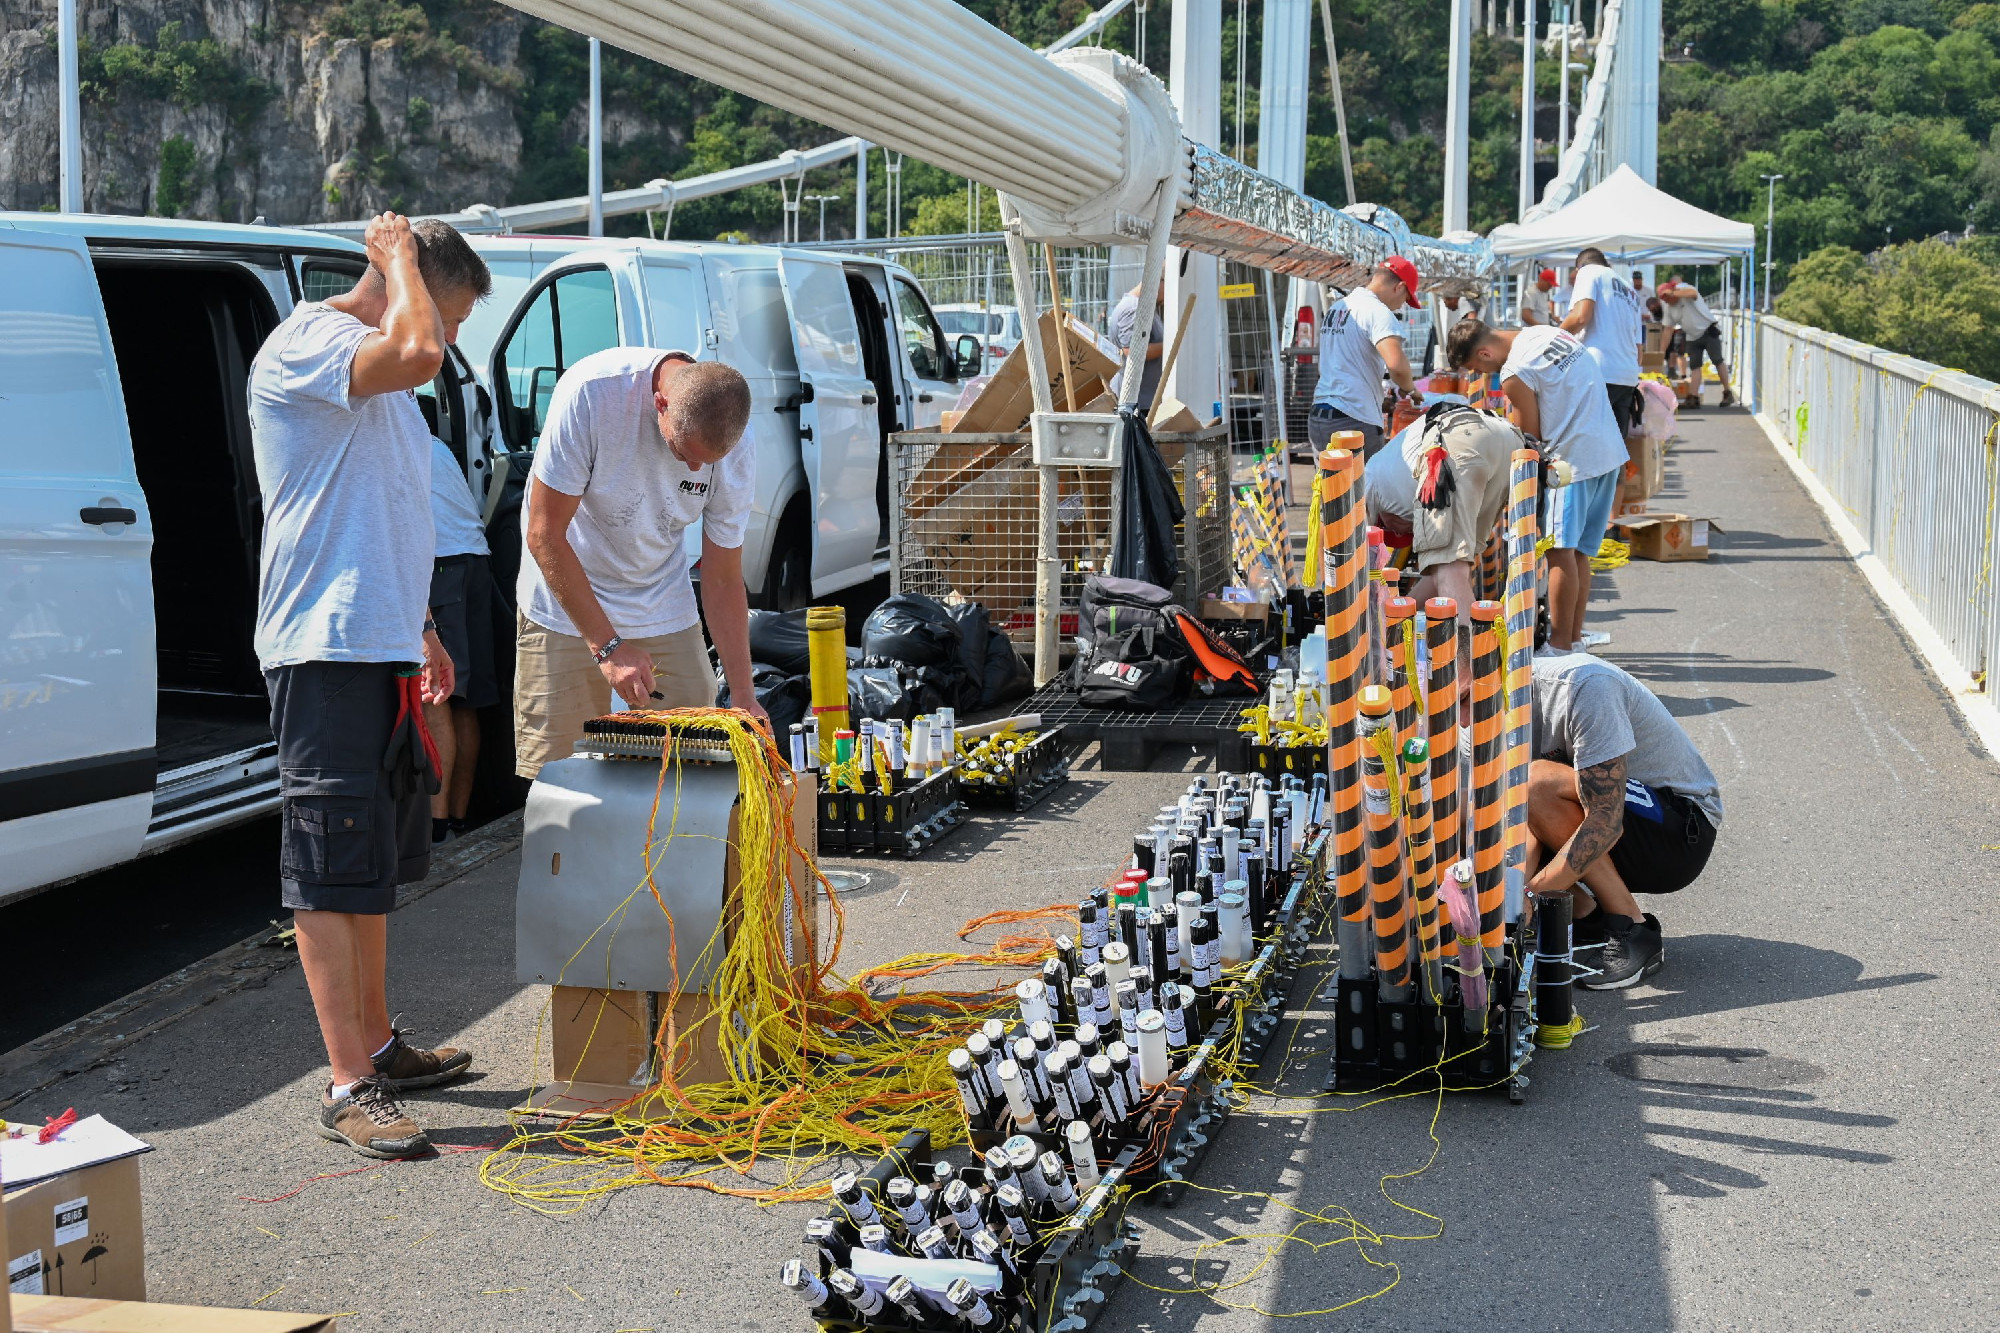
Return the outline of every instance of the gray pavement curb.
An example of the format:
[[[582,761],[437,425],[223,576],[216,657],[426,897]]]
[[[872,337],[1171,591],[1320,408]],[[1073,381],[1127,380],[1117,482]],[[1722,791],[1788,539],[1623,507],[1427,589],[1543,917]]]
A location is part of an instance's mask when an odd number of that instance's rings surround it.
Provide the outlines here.
[[[263,986],[297,962],[288,920],[273,920],[270,926],[0,1056],[0,1112],[72,1075],[109,1063],[121,1051],[223,997]],[[453,842],[434,855],[431,873],[422,881],[399,889],[395,910],[402,909],[520,845],[521,813],[513,812]]]

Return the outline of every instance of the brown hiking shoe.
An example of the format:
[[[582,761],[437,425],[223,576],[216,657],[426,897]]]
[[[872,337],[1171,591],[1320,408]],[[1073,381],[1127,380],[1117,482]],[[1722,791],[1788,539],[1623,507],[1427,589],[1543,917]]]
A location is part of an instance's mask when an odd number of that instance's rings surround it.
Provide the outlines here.
[[[426,1134],[404,1113],[378,1079],[370,1077],[353,1083],[347,1096],[336,1099],[331,1096],[332,1083],[322,1095],[319,1132],[329,1140],[343,1142],[365,1156],[384,1160],[418,1156],[432,1149]]]
[[[471,1051],[448,1047],[428,1050],[411,1046],[403,1040],[406,1030],[392,1027],[392,1045],[373,1061],[378,1079],[389,1093],[398,1093],[434,1086],[448,1081],[467,1071],[472,1061]]]

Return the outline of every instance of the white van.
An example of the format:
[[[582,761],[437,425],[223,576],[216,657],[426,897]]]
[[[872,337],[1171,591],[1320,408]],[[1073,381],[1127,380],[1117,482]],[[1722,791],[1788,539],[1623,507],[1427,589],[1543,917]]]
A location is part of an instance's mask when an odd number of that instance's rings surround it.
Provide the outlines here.
[[[496,456],[510,455],[511,467],[493,473],[510,492],[493,508],[496,562],[507,576],[518,558],[518,497],[555,381],[567,366],[593,352],[619,344],[677,349],[732,364],[747,376],[753,395],[751,435],[758,453],[757,490],[744,547],[744,577],[759,605],[783,610],[886,573],[889,553],[889,434],[934,425],[958,397],[961,353],[969,376],[978,370],[976,339],[950,343],[917,280],[900,266],[866,257],[760,246],[533,236],[470,238],[494,274],[496,291],[518,294],[503,319],[497,298],[461,330],[460,349],[484,374],[495,398]],[[698,533],[690,531],[690,556],[698,555]]]
[[[143,218],[0,213],[0,903],[276,809],[278,779],[264,686],[252,646],[262,529],[245,394],[249,361],[296,302],[345,292],[366,269],[361,246],[320,232]],[[760,488],[745,555],[746,579],[764,605],[787,606],[864,581],[886,565],[888,430],[932,423],[957,394],[955,357],[914,279],[890,264],[747,246],[514,238],[482,241],[497,287],[464,339],[489,354],[452,357],[423,400],[434,429],[457,453],[484,508],[506,592],[519,555],[518,498],[556,375],[579,356],[616,344],[676,346],[739,366],[753,385]]]

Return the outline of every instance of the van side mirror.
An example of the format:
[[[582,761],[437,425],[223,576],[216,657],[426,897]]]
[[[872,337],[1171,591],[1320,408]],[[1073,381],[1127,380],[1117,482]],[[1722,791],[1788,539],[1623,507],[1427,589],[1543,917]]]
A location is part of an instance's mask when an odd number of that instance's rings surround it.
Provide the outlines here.
[[[978,374],[985,368],[981,365],[983,349],[977,337],[971,334],[960,334],[952,345],[955,363],[953,379]]]

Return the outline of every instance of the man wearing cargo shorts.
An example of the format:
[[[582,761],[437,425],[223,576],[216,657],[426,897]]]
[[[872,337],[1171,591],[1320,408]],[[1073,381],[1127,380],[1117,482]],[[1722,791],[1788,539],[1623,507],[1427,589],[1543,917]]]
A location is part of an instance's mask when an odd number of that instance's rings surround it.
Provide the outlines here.
[[[1446,597],[1467,609],[1475,598],[1471,576],[1509,499],[1512,452],[1528,447],[1522,431],[1502,418],[1470,406],[1433,407],[1405,447],[1405,463],[1415,481],[1411,562],[1422,577],[1413,594],[1419,598]]]
[[[713,706],[717,686],[702,633],[704,613],[736,705],[767,723],[752,682],[742,550],[754,485],[754,446],[741,445],[750,409],[750,391],[741,373],[718,362],[698,362],[686,352],[625,347],[588,355],[564,372],[553,393],[531,474],[517,597],[519,610],[515,690],[516,765],[519,775],[533,779],[545,763],[569,756],[587,721],[616,707],[657,709]],[[698,608],[686,560],[686,529],[701,523],[703,600]]]
[[[444,703],[454,692],[454,668],[426,612],[436,540],[428,500],[432,442],[413,390],[435,377],[460,324],[492,286],[485,265],[457,232],[444,223],[383,214],[366,228],[369,272],[345,295],[299,305],[262,345],[251,367],[248,398],[264,520],[255,645],[267,684],[281,774],[281,902],[293,911],[300,958],[331,1066],[331,1078],[318,1100],[318,1132],[373,1158],[407,1157],[430,1150],[427,1136],[398,1106],[396,1093],[444,1082],[470,1067],[469,1051],[411,1047],[394,1027],[386,1002],[386,921],[399,884],[424,878],[430,857],[428,785],[437,779],[421,723],[423,702]]]

